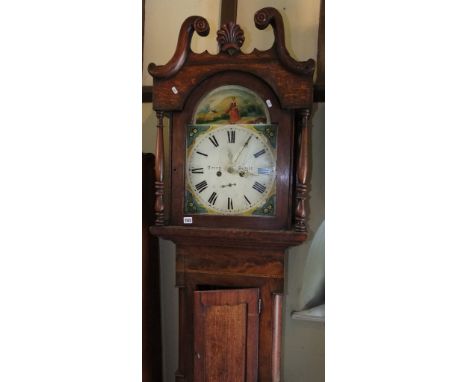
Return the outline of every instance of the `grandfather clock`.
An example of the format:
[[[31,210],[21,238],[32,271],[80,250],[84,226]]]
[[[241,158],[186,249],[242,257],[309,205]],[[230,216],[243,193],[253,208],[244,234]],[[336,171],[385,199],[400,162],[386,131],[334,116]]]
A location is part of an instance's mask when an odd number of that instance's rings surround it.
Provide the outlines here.
[[[193,32],[205,37],[209,32],[209,25],[203,17],[193,16],[186,19],[181,28],[175,54],[165,66],[150,64],[148,69],[153,78],[153,106],[157,116],[155,164],[155,223],[150,229],[152,234],[176,243],[176,285],[179,290],[179,364],[175,381],[280,381],[282,298],[284,279],[284,256],[287,248],[302,243],[306,238],[306,205],[309,159],[309,132],[308,123],[312,101],[312,79],[315,62],[311,59],[304,62],[295,61],[285,48],[283,22],[280,14],[275,8],[264,8],[255,13],[254,20],[257,28],[262,29],[272,25],[275,41],[271,49],[244,54],[240,50],[245,36],[240,26],[232,22],[223,25],[217,33],[219,53],[213,56],[207,52],[196,54],[189,49]],[[170,146],[170,172],[164,174],[164,160],[163,119],[169,116]],[[165,199],[163,186],[168,183],[170,191]]]

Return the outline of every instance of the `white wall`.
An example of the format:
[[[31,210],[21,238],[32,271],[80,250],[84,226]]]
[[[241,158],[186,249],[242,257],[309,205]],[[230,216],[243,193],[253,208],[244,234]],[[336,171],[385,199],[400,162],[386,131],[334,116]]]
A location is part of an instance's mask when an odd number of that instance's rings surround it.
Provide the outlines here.
[[[324,324],[297,321],[290,318],[291,311],[301,309],[297,304],[298,288],[305,260],[313,234],[302,246],[290,250],[286,262],[285,308],[283,334],[283,380],[287,382],[324,382]],[[198,53],[207,50],[214,55],[217,51],[216,34],[219,25],[220,0],[146,0],[146,10],[143,85],[151,85],[152,81],[146,70],[148,63],[164,64],[171,58],[176,46],[180,26],[187,16],[198,15],[207,18],[211,28],[210,34],[203,38],[195,34],[191,48]],[[285,25],[286,43],[291,55],[298,61],[316,57],[320,0],[238,0],[238,21],[245,33],[246,38],[242,51],[249,52],[254,48],[262,50],[268,49],[273,41],[273,34],[270,26],[264,31],[256,30],[253,21],[253,16],[256,11],[266,6],[273,6],[281,12]],[[175,258],[174,245],[168,241],[160,240],[163,344],[164,350],[163,355],[165,382],[174,381],[173,375],[177,367],[177,291],[175,287]],[[312,140],[312,167],[309,228],[311,232],[317,229],[324,217],[324,104],[314,105]],[[143,152],[154,152],[155,120],[150,103],[143,104]]]

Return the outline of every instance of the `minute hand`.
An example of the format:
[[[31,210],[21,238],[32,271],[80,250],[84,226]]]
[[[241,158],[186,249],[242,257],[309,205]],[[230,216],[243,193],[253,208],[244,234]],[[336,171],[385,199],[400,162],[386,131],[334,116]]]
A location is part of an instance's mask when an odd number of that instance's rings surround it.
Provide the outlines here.
[[[243,146],[235,156],[233,159],[232,163],[234,164],[235,163],[242,152],[248,144],[250,140],[252,137],[252,135],[250,135],[248,139],[246,141]]]

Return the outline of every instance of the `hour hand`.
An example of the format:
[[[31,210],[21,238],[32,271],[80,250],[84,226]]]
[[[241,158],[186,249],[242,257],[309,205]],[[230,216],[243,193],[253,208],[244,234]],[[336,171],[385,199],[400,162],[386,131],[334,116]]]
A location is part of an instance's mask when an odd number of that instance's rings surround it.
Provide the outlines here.
[[[264,168],[257,168],[257,172],[252,172],[246,169],[242,169],[238,172],[241,177],[252,176],[269,175],[273,173],[273,169],[271,168],[266,167]]]
[[[258,174],[253,173],[247,170],[240,170],[239,173],[240,177],[254,176],[258,176]]]

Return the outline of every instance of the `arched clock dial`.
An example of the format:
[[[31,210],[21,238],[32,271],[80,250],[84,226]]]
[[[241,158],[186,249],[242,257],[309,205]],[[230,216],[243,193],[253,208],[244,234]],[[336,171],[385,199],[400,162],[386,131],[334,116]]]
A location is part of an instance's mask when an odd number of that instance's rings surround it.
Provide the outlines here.
[[[187,154],[186,179],[186,187],[200,205],[209,213],[227,215],[248,215],[265,204],[270,197],[275,193],[276,173],[276,151],[271,145],[265,135],[252,126],[231,124],[225,125],[213,126],[198,136]]]

